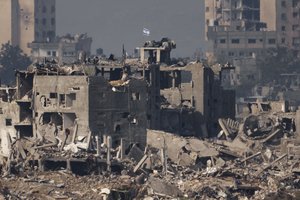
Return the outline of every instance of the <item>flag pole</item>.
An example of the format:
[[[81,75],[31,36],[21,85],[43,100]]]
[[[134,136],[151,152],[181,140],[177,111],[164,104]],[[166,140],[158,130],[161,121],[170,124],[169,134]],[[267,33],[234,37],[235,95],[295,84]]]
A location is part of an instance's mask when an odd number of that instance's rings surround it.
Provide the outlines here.
[[[124,43],[122,46],[122,65],[125,66],[126,58],[126,54],[124,46]]]

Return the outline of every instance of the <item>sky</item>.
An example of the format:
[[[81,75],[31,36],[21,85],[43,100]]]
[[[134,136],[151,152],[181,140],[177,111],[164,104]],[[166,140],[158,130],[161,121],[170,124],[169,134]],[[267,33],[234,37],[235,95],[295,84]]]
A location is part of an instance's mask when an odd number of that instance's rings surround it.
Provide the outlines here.
[[[86,33],[93,38],[92,49],[93,54],[98,47],[104,49],[104,54],[108,55],[112,53],[118,56],[122,54],[122,45],[124,44],[126,50],[130,55],[135,47],[142,46],[146,40],[159,40],[164,37],[168,37],[176,42],[177,48],[172,53],[172,57],[192,57],[196,50],[204,51],[204,1],[202,0],[57,0],[57,34],[62,35],[69,33],[73,34],[80,33]],[[143,28],[148,28],[150,31],[150,37],[144,36],[142,32]]]

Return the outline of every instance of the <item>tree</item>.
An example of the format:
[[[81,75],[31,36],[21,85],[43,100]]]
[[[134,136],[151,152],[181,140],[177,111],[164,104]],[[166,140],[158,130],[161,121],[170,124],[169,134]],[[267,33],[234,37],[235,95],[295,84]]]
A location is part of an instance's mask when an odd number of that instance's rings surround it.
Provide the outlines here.
[[[25,70],[31,63],[30,58],[25,54],[23,52],[19,47],[20,46],[13,46],[8,42],[4,44],[2,44],[2,45],[0,53],[0,64],[1,66],[0,71],[0,75],[1,83],[8,84],[12,84],[14,81],[15,69],[21,70]]]
[[[287,73],[300,73],[300,60],[297,56],[297,52],[294,51],[285,47],[276,47],[278,48],[274,48],[270,49],[265,53],[261,55],[257,56],[256,60],[258,68],[259,68],[261,72],[262,82],[266,83],[270,82],[274,80],[278,80],[280,74]]]

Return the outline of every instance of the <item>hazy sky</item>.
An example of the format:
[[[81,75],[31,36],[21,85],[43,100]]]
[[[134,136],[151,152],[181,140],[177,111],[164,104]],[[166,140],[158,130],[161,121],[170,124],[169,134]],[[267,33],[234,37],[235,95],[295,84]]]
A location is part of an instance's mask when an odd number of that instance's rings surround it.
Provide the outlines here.
[[[163,37],[168,37],[174,40],[177,44],[177,48],[171,55],[175,57],[182,56],[192,56],[196,49],[203,48],[204,40],[204,5],[203,0],[57,0],[57,34],[62,35],[68,33],[86,33],[93,38],[92,50],[94,54],[96,48],[103,48],[106,55],[113,53],[117,55],[121,55],[122,45],[124,43],[126,50],[132,54],[134,47],[141,46],[147,40],[159,40]],[[151,33],[150,37],[143,36],[142,31],[144,27],[150,29]]]

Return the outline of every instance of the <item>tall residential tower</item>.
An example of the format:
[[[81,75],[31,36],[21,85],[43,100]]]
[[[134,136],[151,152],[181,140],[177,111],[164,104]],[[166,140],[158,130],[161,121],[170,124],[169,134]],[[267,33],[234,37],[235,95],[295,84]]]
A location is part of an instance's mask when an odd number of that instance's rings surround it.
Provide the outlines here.
[[[35,42],[50,42],[55,39],[56,33],[56,9],[55,0],[0,0],[0,14],[1,12],[0,21],[0,44],[4,43],[9,42],[13,45],[18,45],[25,53],[29,55],[32,49],[28,48],[28,43]]]
[[[213,55],[219,59],[224,59],[228,60],[238,58],[252,57],[265,51],[266,49],[278,46],[285,46],[296,50],[300,50],[300,0],[217,0],[205,0],[205,5],[206,31],[207,39],[211,45]]]

